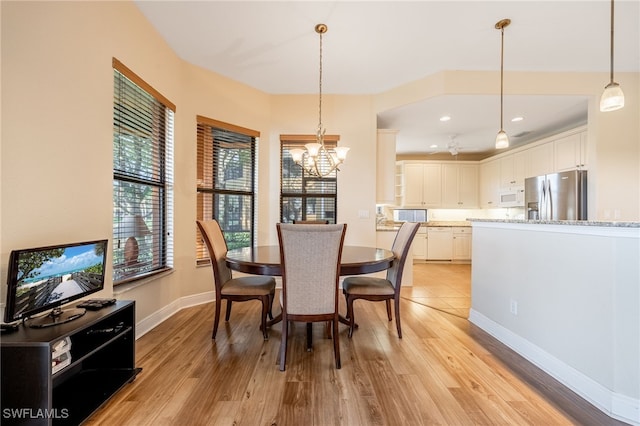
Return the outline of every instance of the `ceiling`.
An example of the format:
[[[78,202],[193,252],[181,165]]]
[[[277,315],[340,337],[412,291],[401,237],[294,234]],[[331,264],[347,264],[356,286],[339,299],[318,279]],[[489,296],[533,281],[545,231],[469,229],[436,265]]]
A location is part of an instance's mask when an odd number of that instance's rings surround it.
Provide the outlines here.
[[[504,126],[514,147],[559,131],[586,123],[588,98],[576,96],[517,96],[508,94],[507,81],[509,71],[592,72],[609,73],[610,56],[610,4],[609,0],[521,1],[429,1],[155,1],[141,0],[134,2],[180,58],[270,94],[318,94],[319,36],[313,29],[317,23],[327,23],[328,31],[323,37],[323,94],[377,94],[445,70],[500,71],[500,32],[493,27],[500,19],[509,18],[513,21],[505,30],[504,69],[505,73]],[[397,129],[397,154],[421,154],[448,151],[447,145],[455,142],[459,152],[488,153],[492,151],[500,117],[499,96],[449,95],[428,99],[378,114],[378,128]],[[640,72],[640,0],[618,0],[615,4],[615,72]],[[438,120],[443,114],[452,117],[447,123]],[[514,116],[525,117],[519,123],[510,122]],[[324,123],[330,133],[331,123]],[[604,73],[603,88],[608,81]]]

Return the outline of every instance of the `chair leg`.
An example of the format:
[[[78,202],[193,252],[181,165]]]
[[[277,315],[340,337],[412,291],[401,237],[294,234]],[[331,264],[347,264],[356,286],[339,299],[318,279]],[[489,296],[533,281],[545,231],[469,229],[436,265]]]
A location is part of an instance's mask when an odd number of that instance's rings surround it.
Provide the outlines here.
[[[347,297],[347,317],[349,320],[349,325],[348,338],[352,338],[353,333],[355,325],[355,322],[353,308],[354,299],[350,297]]]
[[[401,340],[402,336],[401,328],[400,311],[400,304],[399,297],[394,298],[395,318],[397,328],[398,336]]]
[[[267,315],[269,310],[269,306],[270,296],[268,295],[261,298],[262,307],[261,322],[261,329],[263,333],[264,341],[268,340],[267,321]]]
[[[269,294],[269,306],[268,311],[269,319],[272,320],[273,320],[273,316],[272,312],[274,297],[275,299],[275,294],[273,293],[271,294]]]
[[[279,366],[280,371],[285,371],[286,365],[287,339],[288,341],[288,320],[285,314],[283,312],[282,327],[281,337],[280,354],[280,368]]]
[[[343,292],[345,297],[345,301],[347,304],[348,307],[348,300],[349,300],[348,296],[346,292]],[[349,311],[347,309],[347,315],[346,313],[345,319],[349,319],[350,317]]]
[[[311,324],[310,322],[306,324],[307,342],[307,352],[311,352],[312,350],[312,322]]]
[[[215,340],[219,323],[220,314],[221,308],[221,297],[217,297],[215,303],[214,321],[212,335],[212,339]]]
[[[341,369],[341,362],[340,355],[339,340],[338,327],[339,319],[338,321],[338,316],[336,313],[336,315],[333,321],[332,320],[333,326],[333,332],[334,352],[336,369]]]
[[[388,298],[386,301],[386,307],[387,311],[388,321],[392,321],[391,306],[390,301]]]
[[[227,321],[228,322],[230,318],[232,303],[232,301],[228,299],[227,300],[226,308],[225,321]]]

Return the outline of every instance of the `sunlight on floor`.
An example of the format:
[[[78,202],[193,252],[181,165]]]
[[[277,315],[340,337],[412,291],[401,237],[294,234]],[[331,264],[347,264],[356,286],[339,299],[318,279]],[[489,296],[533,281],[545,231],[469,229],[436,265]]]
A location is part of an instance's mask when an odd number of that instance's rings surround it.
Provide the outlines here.
[[[402,298],[463,318],[468,318],[471,301],[471,264],[445,264],[427,263],[425,264],[414,264],[413,276],[414,280],[413,287],[403,287],[401,291]]]

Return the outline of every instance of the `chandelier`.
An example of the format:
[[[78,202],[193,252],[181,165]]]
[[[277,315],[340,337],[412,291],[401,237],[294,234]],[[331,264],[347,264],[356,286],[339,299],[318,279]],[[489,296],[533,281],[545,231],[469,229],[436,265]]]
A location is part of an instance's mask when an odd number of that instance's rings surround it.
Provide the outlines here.
[[[503,85],[504,41],[504,28],[511,23],[511,19],[503,19],[495,24],[495,28],[501,30],[501,53],[500,76],[500,130],[497,135],[495,143],[495,149],[503,149],[509,147],[509,139],[506,133],[503,128]]]
[[[324,140],[326,129],[323,128],[322,121],[322,35],[327,32],[328,28],[325,24],[317,24],[314,29],[319,35],[320,42],[319,69],[319,121],[316,133],[316,142],[310,143],[304,145],[305,149],[298,148],[289,150],[294,162],[302,167],[309,175],[319,177],[325,177],[334,171],[339,170],[339,166],[343,163],[350,148],[337,146],[329,148],[325,146]]]

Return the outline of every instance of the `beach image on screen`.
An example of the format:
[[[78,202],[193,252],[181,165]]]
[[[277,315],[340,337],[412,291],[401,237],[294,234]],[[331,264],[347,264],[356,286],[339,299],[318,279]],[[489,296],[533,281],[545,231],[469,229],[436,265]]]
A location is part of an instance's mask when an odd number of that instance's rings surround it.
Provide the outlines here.
[[[43,250],[25,251],[18,254],[18,261],[16,299],[16,309],[17,314],[44,306],[62,303],[70,297],[99,289],[103,286],[104,270],[103,272],[104,248],[103,244],[89,244]]]

